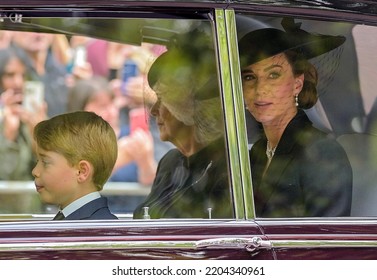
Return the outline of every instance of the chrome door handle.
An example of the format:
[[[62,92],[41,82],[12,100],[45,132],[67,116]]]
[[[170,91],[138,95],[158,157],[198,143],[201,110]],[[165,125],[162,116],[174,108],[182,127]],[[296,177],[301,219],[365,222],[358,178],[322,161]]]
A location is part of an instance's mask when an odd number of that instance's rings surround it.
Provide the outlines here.
[[[272,246],[270,241],[264,240],[260,237],[254,237],[250,238],[221,238],[207,239],[201,240],[196,242],[196,247],[199,248],[209,248],[207,247],[213,248],[211,247],[218,248],[234,248],[236,247],[241,248],[245,248],[252,251],[256,249],[257,248],[271,248]]]

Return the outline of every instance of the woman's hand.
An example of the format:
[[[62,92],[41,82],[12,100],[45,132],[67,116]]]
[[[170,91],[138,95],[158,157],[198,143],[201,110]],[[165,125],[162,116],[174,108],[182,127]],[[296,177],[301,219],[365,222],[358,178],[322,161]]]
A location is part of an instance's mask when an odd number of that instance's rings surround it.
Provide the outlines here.
[[[23,109],[21,104],[22,102],[22,93],[16,93],[14,90],[10,89],[1,94],[0,99],[1,97],[1,103],[3,107],[3,111],[4,137],[10,141],[15,141],[18,136],[18,133],[21,122],[20,116]]]

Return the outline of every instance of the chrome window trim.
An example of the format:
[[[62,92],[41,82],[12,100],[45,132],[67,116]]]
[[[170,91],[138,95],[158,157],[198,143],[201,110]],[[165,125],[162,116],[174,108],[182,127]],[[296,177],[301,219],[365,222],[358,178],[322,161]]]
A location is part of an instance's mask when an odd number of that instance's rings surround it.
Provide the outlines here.
[[[224,9],[215,9],[215,15],[216,19],[215,21],[218,50],[220,78],[221,78],[221,87],[223,95],[224,117],[228,147],[228,151],[230,175],[230,181],[233,193],[233,202],[235,213],[235,219],[244,219],[244,207],[242,197],[241,187],[242,182],[239,170],[238,171],[239,161],[239,149],[237,139],[237,132],[234,108],[234,101],[231,94],[232,90],[231,71],[229,57],[229,51],[226,20]]]
[[[225,116],[225,125],[227,133],[229,163],[231,184],[233,192],[233,201],[236,219],[255,218],[253,204],[249,162],[248,155],[246,130],[242,93],[239,65],[237,38],[235,15],[234,10],[215,9],[215,17],[216,31],[218,46],[218,53],[220,68],[221,86],[223,94],[223,101]]]
[[[337,226],[341,225],[348,226],[356,226],[377,225],[377,219],[373,217],[340,217],[336,218],[332,217],[316,217],[310,218],[304,217],[306,218],[259,218],[255,219],[255,222],[262,227],[267,226],[272,226],[277,225],[281,227],[292,226],[305,226],[309,225],[316,226],[326,225]]]
[[[233,9],[229,9],[225,11],[227,29],[227,33],[229,45],[229,53],[231,73],[232,90],[236,124],[239,154],[241,178],[242,183],[241,184],[243,197],[243,201],[245,206],[245,219],[254,219],[255,217],[254,199],[251,176],[251,171],[249,157],[249,153],[246,123],[242,84],[240,66],[239,62],[238,43],[237,31],[235,13]]]

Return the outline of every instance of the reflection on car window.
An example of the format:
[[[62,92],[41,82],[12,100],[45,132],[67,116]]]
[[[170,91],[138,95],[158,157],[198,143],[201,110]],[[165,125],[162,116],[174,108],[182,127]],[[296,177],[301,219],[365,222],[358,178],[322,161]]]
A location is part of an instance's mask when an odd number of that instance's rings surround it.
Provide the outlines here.
[[[242,79],[249,137],[250,159],[257,217],[315,217],[376,216],[374,186],[376,170],[372,161],[375,149],[375,138],[372,126],[374,117],[373,106],[377,95],[368,86],[372,81],[375,71],[369,64],[376,59],[375,49],[377,41],[368,40],[366,33],[375,32],[377,28],[371,26],[365,27],[344,23],[312,21],[288,18],[269,18],[239,15],[237,22]],[[317,99],[314,106],[308,106],[308,95],[306,85],[311,82],[316,83]],[[299,58],[302,62],[299,69],[296,62]]]
[[[233,218],[226,153],[223,113],[218,83],[214,36],[210,21],[179,19],[101,19],[101,28],[98,28],[99,19],[68,19],[49,19],[25,18],[24,22],[39,30],[53,32],[1,31],[0,67],[1,83],[1,121],[0,160],[5,163],[0,169],[0,214],[56,214],[58,207],[42,203],[37,194],[31,174],[35,161],[32,138],[33,127],[40,121],[65,112],[82,110],[95,112],[111,124],[118,137],[118,157],[113,173],[100,194],[108,198],[110,210],[120,216],[124,215],[129,218]],[[109,25],[115,30],[109,38]],[[56,31],[65,30],[64,35]]]
[[[232,217],[232,211],[227,174],[227,165],[223,160],[225,154],[224,132],[222,122],[221,102],[216,74],[216,65],[213,45],[210,34],[206,33],[204,28],[198,28],[176,37],[166,52],[159,57],[152,65],[148,74],[148,82],[156,95],[156,102],[152,105],[151,114],[156,118],[160,133],[161,140],[173,143],[175,147],[163,157],[159,164],[151,193],[143,204],[138,207],[134,214],[135,218],[142,218],[145,213],[143,209],[148,209],[151,218],[184,217],[204,218],[208,217],[219,218],[227,218]],[[191,48],[192,44],[202,47],[196,49]]]

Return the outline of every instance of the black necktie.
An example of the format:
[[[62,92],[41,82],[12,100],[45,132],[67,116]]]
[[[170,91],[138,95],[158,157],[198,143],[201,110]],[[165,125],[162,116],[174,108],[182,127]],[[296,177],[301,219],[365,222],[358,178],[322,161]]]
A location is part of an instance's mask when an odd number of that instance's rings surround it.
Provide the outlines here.
[[[60,210],[55,217],[54,216],[53,220],[62,220],[66,217],[64,215]]]

